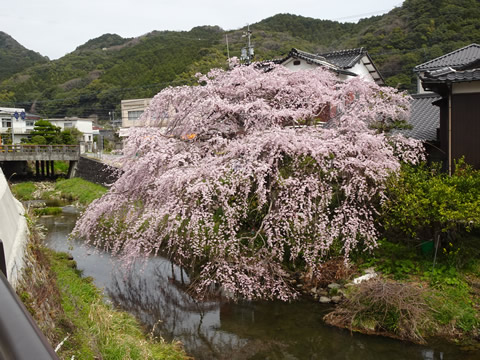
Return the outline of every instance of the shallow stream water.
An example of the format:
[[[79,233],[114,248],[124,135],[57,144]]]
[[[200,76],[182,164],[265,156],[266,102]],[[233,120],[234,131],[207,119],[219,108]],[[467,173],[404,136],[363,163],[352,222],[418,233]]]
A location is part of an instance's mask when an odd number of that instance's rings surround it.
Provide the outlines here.
[[[197,302],[182,290],[182,279],[188,281],[187,276],[163,257],[153,257],[138,263],[127,272],[123,269],[119,260],[106,252],[100,252],[85,245],[79,240],[67,240],[76,220],[77,214],[65,214],[60,216],[41,218],[41,222],[48,228],[45,244],[53,250],[71,252],[84,276],[91,276],[98,287],[103,288],[106,295],[113,303],[135,315],[150,331],[166,340],[178,340],[183,343],[188,353],[196,359],[294,359],[403,360],[467,360],[480,359],[480,352],[467,352],[439,341],[426,346],[417,345],[377,336],[367,336],[328,326],[321,320],[328,310],[328,306],[308,301],[291,303],[275,302],[248,302],[237,304],[221,301]]]

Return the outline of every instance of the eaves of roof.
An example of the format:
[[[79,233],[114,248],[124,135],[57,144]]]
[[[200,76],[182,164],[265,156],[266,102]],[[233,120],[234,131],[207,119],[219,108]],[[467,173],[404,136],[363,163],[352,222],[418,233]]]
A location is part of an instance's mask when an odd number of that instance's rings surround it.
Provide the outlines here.
[[[421,77],[422,82],[427,84],[432,83],[454,83],[463,82],[480,81],[480,68],[469,70],[459,71],[449,68],[434,71],[425,73],[425,75]]]
[[[421,72],[435,70],[447,67],[451,67],[457,70],[462,70],[466,68],[470,65],[479,61],[480,59],[480,45],[474,43],[439,57],[431,60],[422,64],[418,65],[414,68],[414,72]]]

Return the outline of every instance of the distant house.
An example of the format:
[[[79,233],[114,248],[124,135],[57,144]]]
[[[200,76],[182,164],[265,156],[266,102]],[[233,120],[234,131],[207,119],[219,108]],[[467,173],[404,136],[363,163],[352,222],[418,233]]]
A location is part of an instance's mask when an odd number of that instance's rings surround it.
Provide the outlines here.
[[[148,106],[149,106],[152,99],[150,98],[145,98],[143,99],[130,99],[121,101],[122,125],[119,132],[119,137],[128,137],[129,129],[140,125],[139,120],[141,116]],[[168,114],[165,113],[160,125],[163,128],[167,126],[168,122]]]
[[[424,103],[428,116],[423,116],[413,107],[411,122],[413,126],[412,134],[419,133],[420,129],[425,128],[430,137],[438,131],[436,142],[441,151],[445,169],[450,173],[453,171],[454,161],[464,156],[467,162],[480,170],[480,52],[480,45],[472,44],[415,67],[414,70],[418,77],[423,96],[430,104]],[[432,106],[436,106],[438,110],[438,122],[431,121],[431,117],[433,113]]]
[[[8,108],[2,107],[0,110],[1,125],[0,130],[0,143],[4,144],[10,142],[14,144],[20,143],[22,138],[26,137],[34,128],[35,121],[40,120],[40,116],[26,113],[23,108]]]
[[[314,68],[320,66],[335,72],[341,80],[345,80],[351,78],[359,76],[368,81],[372,81],[380,85],[384,85],[384,80],[368,53],[364,48],[349,49],[318,54],[313,54],[293,48],[287,56],[276,62],[295,72],[296,71]]]
[[[94,131],[93,130],[93,120],[88,118],[68,117],[63,118],[54,118],[44,119],[50,122],[54,125],[61,128],[61,131],[74,128],[78,130],[83,133],[83,141],[90,144],[93,140]]]

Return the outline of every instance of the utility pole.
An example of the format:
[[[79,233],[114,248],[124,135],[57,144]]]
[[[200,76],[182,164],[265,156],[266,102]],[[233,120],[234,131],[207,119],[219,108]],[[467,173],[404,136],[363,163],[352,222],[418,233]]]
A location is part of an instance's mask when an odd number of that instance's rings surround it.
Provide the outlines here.
[[[230,61],[229,48],[228,38],[228,34],[226,34],[226,41],[227,51],[227,55],[228,61]]]
[[[242,48],[241,53],[241,58],[239,58],[247,64],[247,65],[250,64],[253,59],[254,55],[254,50],[252,45],[251,44],[251,37],[252,31],[250,31],[250,28],[248,24],[247,29],[247,31],[243,33],[242,37],[246,37],[247,39],[247,47]]]

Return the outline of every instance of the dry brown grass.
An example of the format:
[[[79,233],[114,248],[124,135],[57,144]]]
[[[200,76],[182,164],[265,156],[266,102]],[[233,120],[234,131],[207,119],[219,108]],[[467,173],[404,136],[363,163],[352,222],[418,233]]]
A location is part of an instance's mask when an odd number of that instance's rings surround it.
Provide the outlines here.
[[[347,299],[332,312],[325,316],[325,321],[332,325],[366,333],[374,333],[419,343],[426,343],[422,335],[429,327],[431,323],[429,316],[430,309],[424,298],[424,291],[421,287],[411,283],[402,283],[383,280],[370,280],[352,288]]]

